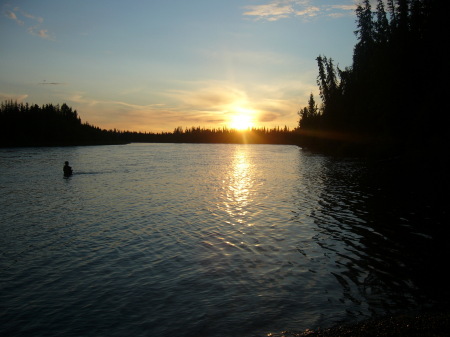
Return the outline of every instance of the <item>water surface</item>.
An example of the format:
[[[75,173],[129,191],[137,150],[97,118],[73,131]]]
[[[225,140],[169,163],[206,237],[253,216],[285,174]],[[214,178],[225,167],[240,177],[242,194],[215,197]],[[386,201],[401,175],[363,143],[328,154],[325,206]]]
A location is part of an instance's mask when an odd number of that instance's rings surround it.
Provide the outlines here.
[[[131,144],[123,146],[0,149],[0,334],[11,336],[260,336],[289,329],[302,330],[433,305],[435,301],[428,291],[432,282],[421,277],[433,255],[433,239],[423,222],[427,219],[416,209],[404,209],[386,196],[381,185],[363,179],[366,168],[358,160],[338,160],[309,153],[295,146],[264,145],[188,144]],[[63,178],[62,165],[68,159],[76,174],[69,178]]]

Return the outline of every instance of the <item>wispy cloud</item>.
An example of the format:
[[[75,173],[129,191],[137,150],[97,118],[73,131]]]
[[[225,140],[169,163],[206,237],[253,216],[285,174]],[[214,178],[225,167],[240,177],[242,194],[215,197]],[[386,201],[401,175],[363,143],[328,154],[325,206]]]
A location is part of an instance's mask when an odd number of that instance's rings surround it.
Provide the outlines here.
[[[13,11],[8,10],[6,11],[5,12],[5,16],[6,16],[14,21],[18,24],[20,25],[24,25],[24,23],[21,19],[20,21],[17,16]]]
[[[174,111],[173,107],[167,106],[163,103],[147,104],[144,105],[129,103],[125,101],[111,100],[101,100],[91,97],[86,92],[74,92],[67,97],[67,95],[64,100],[76,107],[80,114],[83,121],[107,129],[114,129],[138,131],[151,131],[155,132],[172,130],[176,126],[178,126],[179,112]]]
[[[193,84],[194,88],[189,90],[173,90],[165,94],[183,105],[183,109],[202,111],[200,110],[217,111],[226,111],[230,105],[235,105],[248,99],[245,92],[230,85],[225,83],[221,83],[213,81],[208,83],[199,83]]]
[[[33,27],[29,27],[27,31],[32,35],[34,35],[44,39],[51,39],[51,37],[49,34],[47,29],[39,29],[39,27],[35,26]]]
[[[0,92],[0,101],[13,100],[11,101],[23,102],[28,96],[28,94],[15,94]]]
[[[27,18],[35,21],[41,24],[45,21],[44,20],[42,17],[36,16],[35,16],[24,11],[17,7],[16,6],[16,10],[20,12],[23,16]]]
[[[275,0],[265,4],[246,6],[245,9],[248,10],[242,14],[249,16],[252,16],[259,19],[265,19],[269,21],[275,21],[284,18],[288,17],[294,13],[293,1],[289,0]]]
[[[52,40],[53,38],[47,29],[41,27],[44,21],[43,17],[33,15],[24,11],[20,7],[15,7],[10,10],[4,10],[4,15],[10,19],[14,21],[21,26],[27,26],[27,32],[32,35],[37,36],[44,39]]]
[[[335,17],[352,14],[354,13],[355,5],[353,0],[342,1],[340,4],[328,4],[324,5],[316,4],[317,1],[311,0],[266,0],[264,4],[253,5],[244,7],[245,11],[242,15],[252,17],[257,20],[276,21],[282,19],[293,17],[311,18],[318,16],[326,16]]]
[[[350,14],[354,14],[356,6],[354,3],[352,4],[341,4],[324,6],[324,11],[325,15],[332,17],[340,17],[345,16]]]
[[[47,82],[45,79],[44,81],[39,83],[41,85],[66,85],[66,83],[62,82]]]

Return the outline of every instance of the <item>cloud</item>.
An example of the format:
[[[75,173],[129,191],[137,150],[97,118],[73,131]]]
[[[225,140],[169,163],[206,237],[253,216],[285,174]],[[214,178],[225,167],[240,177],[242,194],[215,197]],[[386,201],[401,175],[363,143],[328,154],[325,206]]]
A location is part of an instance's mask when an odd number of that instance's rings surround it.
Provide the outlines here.
[[[10,100],[19,102],[19,103],[24,101],[28,96],[28,94],[15,94],[0,92],[0,101],[5,101]]]
[[[352,11],[352,13],[355,9],[355,4],[351,4],[346,5],[342,4],[340,5],[331,5],[330,7],[334,9],[345,11]]]
[[[167,95],[175,99],[186,109],[200,111],[226,111],[229,106],[247,100],[246,93],[229,84],[216,82],[200,82],[194,84],[195,89],[185,90],[173,90],[167,93]]]
[[[291,98],[287,99],[268,98],[263,100],[255,102],[253,105],[254,109],[258,112],[258,122],[263,123],[270,123],[271,126],[277,126],[287,124],[286,120],[290,120],[295,115],[298,108],[297,102]]]
[[[278,114],[271,112],[265,112],[261,114],[260,113],[259,122],[272,122],[276,120],[279,116]]]
[[[51,37],[48,33],[48,30],[46,29],[39,29],[38,25],[33,27],[29,27],[27,31],[32,35],[39,36],[40,38],[47,39],[51,39]]]
[[[28,26],[27,31],[30,34],[44,39],[53,40],[52,36],[50,35],[48,29],[42,28],[41,25],[45,20],[41,17],[30,14],[24,11],[18,7],[16,7],[11,10],[5,10],[4,12],[7,17],[14,21],[18,24],[22,26]]]
[[[163,103],[159,103],[143,105],[129,103],[124,101],[110,100],[100,100],[90,97],[85,92],[74,92],[66,99],[67,103],[72,105],[77,109],[83,121],[102,128],[148,132],[172,131],[179,123],[179,112]]]
[[[14,12],[7,10],[9,11],[5,11],[5,15],[9,18],[13,20],[18,24],[20,25],[24,25],[24,22],[21,20],[19,20]]]
[[[295,15],[303,17],[312,17],[316,16],[320,14],[321,10],[319,7],[313,6],[307,6],[309,7],[302,8],[302,9],[295,12]]]
[[[332,5],[324,6],[324,9],[327,16],[338,18],[339,17],[345,16],[350,14],[354,14],[356,6],[355,4],[342,4],[338,5]]]
[[[265,4],[249,6],[246,6],[247,11],[243,13],[243,15],[256,17],[258,19],[265,19],[269,21],[275,21],[284,18],[289,17],[294,11],[292,5],[292,1],[288,0],[273,0],[270,2]]]
[[[47,82],[45,79],[44,81],[39,83],[41,85],[64,85],[67,83],[59,82]]]
[[[309,18],[319,16],[324,16],[335,17],[352,14],[354,13],[355,5],[353,1],[347,0],[341,0],[345,2],[341,4],[314,5],[312,0],[266,0],[266,3],[258,5],[246,6],[243,15],[253,17],[257,20],[275,21],[291,17],[298,17]]]
[[[35,16],[25,12],[17,7],[16,9],[24,16],[29,19],[36,21],[41,24],[45,21],[44,20],[42,17]]]

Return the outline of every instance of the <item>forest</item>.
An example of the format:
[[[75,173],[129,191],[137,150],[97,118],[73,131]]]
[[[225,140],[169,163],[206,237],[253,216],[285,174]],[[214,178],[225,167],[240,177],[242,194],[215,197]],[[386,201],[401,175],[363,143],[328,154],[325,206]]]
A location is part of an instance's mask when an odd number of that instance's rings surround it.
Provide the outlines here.
[[[356,32],[357,42],[354,48],[352,65],[341,70],[330,57],[321,55],[317,57],[318,73],[317,82],[320,92],[319,103],[311,93],[307,107],[300,109],[298,127],[293,130],[287,128],[236,130],[224,128],[208,129],[197,127],[186,128],[176,127],[173,132],[147,133],[129,131],[107,130],[82,122],[76,111],[64,103],[60,106],[49,104],[41,106],[5,101],[0,105],[0,146],[41,146],[64,145],[120,144],[133,142],[249,143],[294,144],[313,150],[344,155],[394,156],[415,149],[430,153],[443,153],[448,139],[446,116],[448,109],[447,91],[449,74],[445,52],[448,41],[448,21],[446,17],[448,1],[431,0],[379,0],[373,10],[370,0],[364,0],[356,8]]]
[[[154,133],[112,130],[107,130],[82,122],[77,112],[66,104],[58,105],[47,104],[42,106],[25,104],[5,100],[0,106],[0,147],[27,146],[59,146],[84,145],[123,144],[133,142],[193,143],[247,143],[294,144],[297,140],[297,135],[286,127],[269,129],[263,128],[254,128],[243,131],[225,128],[210,129],[198,127],[185,128],[179,127],[175,128],[173,132]]]
[[[448,109],[448,102],[446,98],[448,83],[448,67],[444,51],[448,43],[448,20],[445,16],[447,12],[448,1],[432,0],[378,0],[376,8],[372,9],[370,1],[365,0],[356,7],[357,42],[354,48],[352,66],[341,70],[331,58],[321,55],[317,56],[318,72],[317,83],[320,90],[320,106],[311,95],[307,106],[299,111],[300,119],[299,123],[301,142],[304,146],[337,153],[347,152],[397,155],[413,148],[428,151],[441,151],[447,140],[446,116]]]
[[[42,106],[19,103],[11,101],[4,101],[0,107],[0,147],[28,146],[56,146],[79,145],[118,144],[123,142],[118,132],[103,130],[88,123],[82,123],[78,113],[66,104],[59,105],[47,104]]]

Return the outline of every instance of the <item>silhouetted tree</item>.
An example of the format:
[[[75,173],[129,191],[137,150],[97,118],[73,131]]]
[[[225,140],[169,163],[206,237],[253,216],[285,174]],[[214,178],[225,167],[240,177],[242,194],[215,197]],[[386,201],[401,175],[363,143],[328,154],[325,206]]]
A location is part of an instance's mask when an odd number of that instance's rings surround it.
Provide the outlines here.
[[[342,70],[335,66],[332,59],[322,56],[317,57],[318,69],[317,81],[322,102],[321,117],[314,120],[308,119],[308,109],[301,109],[301,118],[306,117],[304,122],[300,122],[300,130],[313,129],[322,130],[324,133],[347,134],[346,138],[366,142],[365,146],[382,146],[401,150],[413,145],[439,144],[446,133],[443,129],[446,100],[436,100],[446,96],[447,88],[448,68],[442,55],[444,46],[448,44],[448,37],[446,33],[449,23],[445,16],[448,11],[449,2],[437,0],[387,0],[387,14],[383,0],[377,0],[376,10],[372,12],[370,0],[363,0],[356,8],[356,32],[357,42],[354,48],[352,65]],[[334,140],[327,143],[320,142],[321,146],[333,147]]]
[[[389,23],[385,9],[383,0],[378,0],[377,6],[376,19],[374,23],[374,42],[379,45],[386,45],[390,36],[390,28]]]
[[[354,52],[353,63],[355,68],[358,67],[365,66],[359,64],[360,61],[364,61],[373,48],[374,38],[374,23],[373,23],[371,7],[369,0],[364,0],[362,5],[358,5],[356,9],[357,23],[357,29],[354,33],[357,35],[358,41],[355,47]]]
[[[298,113],[300,116],[299,124],[299,128],[307,129],[311,129],[312,128],[317,127],[317,120],[320,118],[319,109],[314,99],[314,97],[312,93],[311,92],[308,102],[308,106],[301,109]]]

